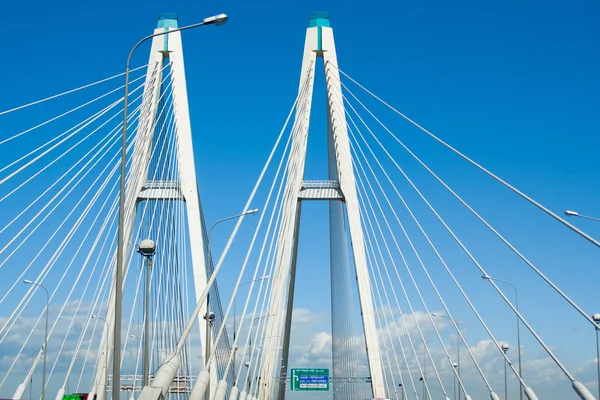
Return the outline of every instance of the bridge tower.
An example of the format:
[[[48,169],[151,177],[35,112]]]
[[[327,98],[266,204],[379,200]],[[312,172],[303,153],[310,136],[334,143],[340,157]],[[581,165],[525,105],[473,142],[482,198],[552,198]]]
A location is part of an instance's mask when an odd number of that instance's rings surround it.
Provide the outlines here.
[[[360,306],[373,398],[386,398],[385,387],[374,313],[369,273],[367,268],[363,233],[342,95],[333,31],[327,13],[313,13],[306,34],[299,89],[301,99],[305,96],[305,104],[298,103],[293,135],[280,231],[277,248],[276,268],[270,300],[272,312],[285,304],[286,310],[269,319],[264,340],[263,361],[260,377],[264,380],[257,398],[271,400],[275,394],[277,381],[278,400],[283,400],[285,393],[285,380],[288,363],[301,207],[303,201],[316,200],[329,201],[331,297],[332,310],[343,308],[335,302],[346,301],[352,302],[349,254],[347,239],[347,229],[350,237],[359,297]],[[313,70],[318,58],[323,59],[326,87],[328,134],[328,181],[304,181],[304,172],[314,78]],[[347,316],[332,311],[333,361],[334,375],[342,346],[336,345],[341,341],[353,341],[354,338],[343,336],[341,327],[345,320],[353,320],[355,316],[349,311]],[[349,399],[355,396],[337,392],[333,395]],[[279,355],[282,330],[283,334],[283,346]]]
[[[130,266],[133,235],[133,231],[136,221],[136,214],[140,204],[145,201],[184,201],[186,207],[188,239],[196,296],[202,293],[207,283],[207,272],[213,271],[208,252],[206,231],[197,184],[194,159],[190,118],[189,112],[181,34],[177,31],[169,34],[155,37],[152,41],[136,138],[132,156],[126,188],[124,246],[124,267],[123,276],[126,277]],[[177,158],[176,162],[178,179],[170,181],[152,181],[149,172],[153,151],[158,109],[164,70],[166,63],[170,63],[173,109],[177,150]],[[108,381],[108,359],[105,354],[112,355],[114,311],[114,290],[110,295],[105,326],[98,355],[95,378],[92,390],[97,396],[97,400],[105,400],[106,393],[104,389]],[[177,14],[161,14],[154,34],[179,27]],[[199,318],[201,343],[205,343],[207,331],[206,327],[207,321],[203,318]],[[215,306],[206,304],[201,314],[205,316],[209,307],[215,312]],[[205,360],[206,346],[202,345],[202,359]],[[211,299],[217,289],[214,285],[210,295]],[[215,370],[215,364],[210,368]]]

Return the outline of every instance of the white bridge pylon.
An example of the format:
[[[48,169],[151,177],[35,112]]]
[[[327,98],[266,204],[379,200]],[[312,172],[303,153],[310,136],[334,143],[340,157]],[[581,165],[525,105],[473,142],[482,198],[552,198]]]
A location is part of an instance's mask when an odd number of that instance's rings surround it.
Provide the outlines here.
[[[130,173],[126,185],[124,245],[124,283],[129,269],[132,247],[133,233],[138,207],[143,201],[184,201],[187,218],[189,251],[193,273],[195,293],[197,297],[206,287],[208,266],[206,231],[197,186],[188,103],[181,34],[177,32],[155,37],[152,41],[144,90],[137,135],[129,169]],[[174,181],[154,181],[150,179],[149,170],[152,156],[161,88],[162,76],[165,64],[170,62],[174,124],[174,129],[177,159],[175,163],[179,179]],[[106,397],[105,386],[108,381],[107,350],[110,357],[113,342],[114,302],[114,291],[111,291],[106,318],[107,323],[103,332],[97,360],[96,373],[92,390],[97,396],[97,400],[102,400]],[[164,14],[159,17],[158,26],[153,33],[158,33],[179,27],[176,15]],[[201,343],[206,343],[206,320],[199,317]],[[202,345],[202,359],[205,360],[205,346]],[[201,315],[206,313],[207,305],[205,305]]]
[[[276,389],[274,385],[278,382],[277,399],[282,400],[285,394],[285,377],[288,366],[288,360],[300,219],[301,205],[304,200],[329,200],[330,248],[330,265],[332,276],[350,276],[350,268],[345,221],[347,217],[352,253],[354,261],[372,392],[373,398],[385,398],[386,394],[369,277],[366,260],[364,239],[343,102],[333,34],[327,15],[311,15],[311,22],[306,34],[299,92],[306,91],[306,104],[298,104],[295,125],[302,125],[301,129],[295,130],[292,142],[284,200],[280,234],[277,243],[276,271],[270,296],[271,311],[275,317],[269,319],[264,339],[263,362],[260,376],[264,378],[258,396],[262,400],[273,400]],[[312,70],[318,57],[324,59],[327,102],[329,181],[304,182],[304,173],[314,77]],[[283,343],[281,359],[279,355],[280,341],[283,335]],[[332,331],[336,332],[336,319],[332,318]],[[332,279],[332,292],[337,289],[333,286],[340,284]],[[281,312],[283,304],[287,304],[285,312]],[[336,356],[334,349],[334,369]]]

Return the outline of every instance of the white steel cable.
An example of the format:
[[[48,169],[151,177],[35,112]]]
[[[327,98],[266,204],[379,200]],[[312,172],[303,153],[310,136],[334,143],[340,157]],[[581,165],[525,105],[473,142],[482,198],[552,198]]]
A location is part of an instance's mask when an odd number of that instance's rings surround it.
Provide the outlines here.
[[[478,371],[482,377],[486,385],[491,392],[493,391],[487,379],[464,337],[450,311],[442,297],[429,273],[422,262],[421,258],[417,253],[411,240],[405,230],[390,201],[364,153],[359,143],[357,141],[357,146],[369,169],[393,214],[396,220],[405,234],[404,234],[414,251],[416,256],[424,271],[429,281],[437,295],[449,319],[457,331],[459,336],[468,352]],[[454,276],[449,269],[433,243],[432,243],[414,214],[399,192],[397,193],[402,202],[417,225],[440,260],[452,277]],[[361,170],[372,191],[373,191],[365,171],[357,156]],[[456,370],[455,373],[460,385],[463,385]],[[383,169],[380,162],[376,159],[379,166]],[[391,229],[388,224],[388,228],[391,233]],[[389,178],[386,172],[383,173]],[[364,140],[361,133],[361,138]],[[368,143],[366,143],[368,148]],[[375,157],[372,152],[373,157]],[[463,391],[465,390],[463,386]]]
[[[122,99],[113,102],[107,106],[96,112],[82,121],[74,125],[58,135],[53,136],[52,139],[49,140],[35,149],[17,159],[10,163],[0,168],[0,172],[3,172],[18,163],[38,152],[61,138],[65,136],[74,130],[91,121],[97,119],[118,105]],[[135,88],[132,92],[133,93],[143,86],[143,82],[142,84]],[[132,103],[140,98],[139,97],[132,101]]]
[[[425,353],[433,365],[436,376],[445,395],[445,391],[435,364],[435,361],[429,349],[426,338],[422,331],[417,315],[400,276],[394,262],[393,258],[389,257],[392,263],[406,300],[419,335],[417,338],[421,340],[423,344]],[[365,235],[369,247],[374,256],[376,269],[379,273],[380,280],[383,282],[383,278],[381,274],[375,251],[376,246],[380,257],[383,261],[383,254],[381,250],[369,212],[374,215],[372,207],[368,209],[364,207],[365,212],[362,214],[366,217],[363,223],[366,232],[370,232],[372,235]],[[424,370],[421,366],[417,352],[412,342],[413,337],[410,333],[406,324],[404,314],[401,312],[402,319],[407,338],[409,339],[421,377],[425,377]],[[429,384],[424,378],[424,385],[428,396],[431,397]],[[395,295],[395,291],[392,285],[392,289],[397,307],[401,310],[398,299]],[[384,268],[388,279],[391,283],[391,278],[388,273],[387,268]],[[403,262],[406,262],[401,252]],[[385,237],[383,239],[385,244]],[[371,243],[374,242],[375,246]]]
[[[396,167],[403,175],[413,188],[450,234],[480,271],[483,275],[487,275],[485,270],[468,250],[452,230],[435,210],[431,204],[427,200],[389,153],[376,137],[374,137],[384,151],[392,161]],[[576,381],[572,375],[562,364],[550,349],[529,324],[516,309],[494,282],[490,281],[492,285],[504,300],[520,319],[548,354],[561,370],[572,382]],[[500,347],[497,341],[494,340],[498,350],[505,359],[516,376],[518,376],[518,374]]]
[[[505,244],[540,277],[549,285],[566,301],[580,313],[585,318],[597,328],[599,327],[594,320],[583,310],[571,299],[538,268],[501,234],[494,228],[461,197],[452,189],[412,151],[377,118],[351,91],[346,89],[351,95],[388,133],[423,167],[439,182],[458,200]]]
[[[358,86],[386,106],[429,136],[462,158],[506,187],[538,208],[589,241],[600,248],[600,241],[595,239],[561,217],[530,197],[479,164],[444,141],[402,113],[383,100],[372,92],[367,89],[352,78],[347,74],[338,68],[339,72],[341,73]]]
[[[6,139],[0,140],[0,145],[4,144],[15,139],[57,120],[76,111],[96,102],[120,90],[125,86],[121,86],[106,93],[96,98],[74,108],[50,119],[43,122],[33,127],[20,132]],[[111,106],[111,108],[117,105],[122,101],[122,97],[121,99]],[[141,79],[141,77],[135,79],[135,81]]]
[[[0,116],[6,114],[25,108],[51,100],[69,94],[103,83],[118,77],[122,76],[126,73],[124,72],[104,79],[73,89],[54,95],[35,101],[0,112]],[[149,64],[146,64],[132,69],[131,68],[130,73],[144,68]]]
[[[404,226],[398,217],[385,192],[381,186],[377,177],[374,173],[359,143],[356,144],[359,149],[373,175],[375,180],[384,196],[412,250],[445,310],[448,315],[452,318],[450,311],[438,290],[414,244]],[[467,393],[462,381],[455,368],[452,367],[453,361],[447,350],[435,323],[432,314],[426,304],[419,288],[407,264],[405,264],[407,271],[424,306],[428,317],[433,326],[443,348],[450,366],[464,392]],[[358,164],[364,176],[370,191],[373,195],[377,206],[384,219],[386,225],[398,250],[401,251],[384,212],[359,158],[357,157]],[[477,368],[490,392],[494,392],[489,383],[471,352],[468,345],[465,344]],[[348,116],[361,138],[365,140],[361,132],[350,114]],[[356,114],[361,121],[372,134],[372,132],[362,119],[360,115]],[[353,132],[350,133],[354,136]],[[356,111],[352,108],[355,113]]]
[[[365,144],[377,162],[380,168],[397,195],[401,200],[417,225],[434,251],[444,267],[463,296],[494,343],[499,349],[500,343],[496,340],[487,325],[454,275],[437,249],[412,212],[412,211],[405,202],[399,191],[379,161],[374,154],[367,142]],[[453,323],[465,346],[470,353],[470,348],[461,332],[458,328],[455,321]],[[394,213],[396,220],[399,221],[398,216]],[[522,385],[526,384],[521,380]],[[474,354],[471,358],[474,359]]]

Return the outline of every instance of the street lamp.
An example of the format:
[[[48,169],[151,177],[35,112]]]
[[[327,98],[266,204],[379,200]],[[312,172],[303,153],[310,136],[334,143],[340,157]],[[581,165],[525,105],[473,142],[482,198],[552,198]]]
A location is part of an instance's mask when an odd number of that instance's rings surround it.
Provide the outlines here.
[[[209,230],[208,235],[208,240],[209,246],[207,247],[210,247],[210,239],[213,228],[220,223],[229,220],[237,218],[248,215],[257,214],[260,210],[258,209],[252,209],[242,213],[238,214],[217,220],[215,223],[213,223]]]
[[[206,330],[206,342],[205,347],[206,361],[210,359],[211,339],[211,334],[212,336],[211,330],[213,322],[215,318],[215,314],[207,308],[207,312],[203,318],[207,321]],[[206,388],[207,398],[211,397],[210,396],[210,379],[207,384],[207,390]],[[206,368],[207,372],[210,372],[210,364],[207,361]]]
[[[109,361],[108,355],[109,351],[107,343],[105,354],[105,363],[106,373],[105,386],[105,390],[108,390],[108,373]],[[108,330],[109,325],[107,320],[95,314],[93,314],[91,318],[93,319],[97,319],[103,321],[106,325],[106,329]],[[114,361],[113,359],[113,363],[114,365]],[[113,380],[114,382],[114,377]]]
[[[49,305],[49,298],[50,298],[48,290],[42,285],[36,282],[31,281],[26,279],[27,280],[23,280],[23,283],[40,287],[44,290],[46,294],[45,327],[44,345],[43,346],[44,351],[43,368],[42,385],[41,400],[45,400],[46,375],[47,352],[48,330]]]
[[[207,239],[207,246],[208,252],[209,264],[212,264],[212,257],[210,249],[210,243],[212,231],[215,227],[217,225],[223,222],[248,215],[258,214],[259,209],[251,209],[239,214],[234,215],[227,217],[221,219],[212,224],[208,232]],[[207,313],[203,319],[207,320],[207,315],[213,314],[213,316],[206,328],[207,335],[210,333],[209,327],[214,319],[214,314],[210,313],[210,295],[207,295],[206,302],[206,307]],[[205,354],[206,354],[206,358],[205,362],[210,359],[210,353],[209,338],[207,337],[205,342],[207,342]],[[207,393],[210,393],[210,388],[208,383],[207,388]],[[234,316],[234,325],[235,323],[235,315]],[[207,364],[207,372],[209,367]],[[234,334],[234,341],[235,339],[235,333]],[[235,305],[235,299],[234,301],[234,307]],[[235,331],[235,325],[233,330]],[[235,369],[235,363],[234,365],[234,371]]]
[[[505,357],[504,364],[504,370],[505,390],[505,400],[508,400],[508,396],[507,377],[507,361]],[[508,350],[509,350],[509,346],[507,343],[503,343],[502,345],[501,343],[501,350],[504,352],[505,356]]]
[[[519,390],[520,400],[523,400],[523,394],[522,373],[521,350],[520,327],[520,319],[517,314],[517,339],[518,353],[519,375],[520,379],[519,380],[519,384],[520,388]],[[519,311],[518,291],[515,285],[508,281],[503,280],[499,279],[493,278],[485,274],[482,278],[490,281],[494,281],[504,283],[510,285],[514,289],[515,293],[515,307],[518,313]]]
[[[597,360],[598,378],[597,385],[598,385],[599,397],[600,400],[600,345],[599,332],[599,328],[598,324],[600,323],[600,314],[595,314],[591,317],[596,324],[596,333],[597,355]]]
[[[152,264],[152,258],[156,252],[156,243],[150,239],[146,239],[141,241],[140,245],[137,247],[136,251],[146,258],[147,263],[147,268],[145,272],[146,285],[145,298],[144,338],[143,345],[144,343],[143,364],[143,378],[142,382],[143,386],[147,386],[149,383],[149,330],[150,308],[150,284]]]
[[[578,212],[570,210],[567,210],[564,212],[567,217],[577,217],[585,219],[587,219],[595,221],[600,222],[600,218],[593,217],[580,214]]]
[[[454,377],[454,381],[453,396],[456,396],[456,374]],[[459,365],[458,363],[453,363],[453,365],[452,365],[454,369],[458,369]],[[458,389],[459,392],[457,397],[460,397],[460,386]],[[457,371],[458,373],[458,370]]]
[[[127,137],[127,118],[130,64],[132,56],[136,49],[143,43],[152,38],[180,31],[187,30],[205,25],[223,25],[228,19],[227,14],[219,14],[204,19],[202,22],[189,25],[180,28],[170,29],[147,36],[138,41],[131,50],[128,56],[125,71],[124,100],[123,125],[121,152],[120,180],[119,193],[119,215],[118,226],[117,259],[115,271],[115,300],[113,350],[113,360],[120,360],[121,334],[122,292],[124,249],[125,193],[126,163]],[[113,362],[113,399],[118,400],[120,392],[120,362]]]
[[[423,399],[425,400],[426,398],[427,391],[426,390],[426,383],[427,363],[427,351],[428,350],[424,349],[424,369],[423,376],[419,379],[423,381]],[[421,341],[423,342],[424,346],[428,346],[427,345],[424,339],[419,337],[412,336],[407,334],[404,334],[405,337],[422,340]]]
[[[431,315],[437,317],[446,319],[452,321],[457,328],[457,363],[455,363],[456,367],[455,368],[458,376],[460,379],[460,334],[458,326],[458,323],[453,318],[440,314],[435,313],[431,313]],[[459,384],[458,395],[458,400],[460,400],[461,394],[461,389]]]
[[[235,345],[236,335],[236,302],[237,288],[233,299],[233,313],[234,311],[233,320],[233,335],[234,347],[233,368],[234,382],[236,382],[236,363],[237,345]],[[258,281],[269,279],[269,275],[266,275],[259,278],[240,283],[237,287],[238,288],[243,285]]]

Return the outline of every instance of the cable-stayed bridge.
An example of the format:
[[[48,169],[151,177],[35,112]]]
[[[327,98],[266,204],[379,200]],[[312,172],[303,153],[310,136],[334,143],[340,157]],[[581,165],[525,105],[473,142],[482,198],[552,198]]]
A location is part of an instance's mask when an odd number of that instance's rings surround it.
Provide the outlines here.
[[[556,310],[588,327],[591,355],[600,317],[576,302],[577,294],[564,291],[562,281],[546,276],[544,266],[511,236],[496,214],[480,211],[443,171],[435,169],[405,141],[407,125],[430,140],[430,145],[462,161],[461,173],[476,172],[542,217],[557,234],[574,236],[593,247],[600,242],[395,108],[339,66],[331,24],[326,14],[312,13],[306,35],[297,94],[290,96],[290,106],[280,131],[271,133],[273,141],[246,201],[231,219],[234,227],[222,253],[211,254],[211,226],[205,223],[200,194],[196,174],[181,33],[175,15],[162,15],[152,38],[147,64],[131,68],[125,86],[123,73],[0,112],[0,118],[21,129],[1,132],[0,143],[4,157],[0,170],[0,271],[2,275],[0,344],[4,361],[0,382],[3,398],[59,398],[80,392],[99,399],[110,397],[153,399],[169,396],[198,399],[282,399],[323,393],[337,399],[408,399],[543,398],[544,386],[534,378],[538,368],[568,389],[573,398],[594,399],[598,381],[581,378],[582,366],[552,344],[552,327],[542,323],[514,297],[528,288],[512,286],[494,260],[504,250],[518,267],[520,283],[543,286],[563,307]],[[316,201],[327,202],[329,251],[323,273],[331,280],[331,357],[327,365],[293,365],[292,350],[294,297],[298,292],[312,289],[296,286],[305,220],[301,210]],[[327,137],[327,169],[319,180],[306,179],[308,138],[322,133]],[[324,82],[326,126],[310,128],[313,103],[316,80]],[[543,354],[544,366],[528,362],[521,339]],[[224,275],[235,282],[232,292],[218,291]],[[506,341],[505,325],[514,326],[514,340]],[[509,313],[501,313],[488,306],[493,300]],[[34,375],[44,389],[32,392]],[[312,376],[310,370],[327,370],[325,377]],[[205,20],[206,25],[225,21],[220,16]]]

